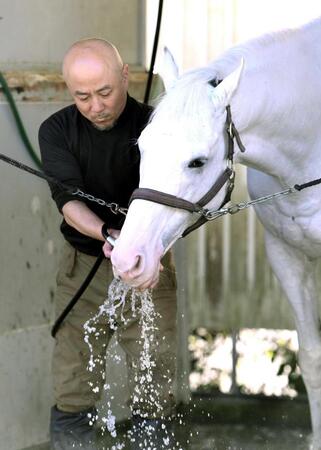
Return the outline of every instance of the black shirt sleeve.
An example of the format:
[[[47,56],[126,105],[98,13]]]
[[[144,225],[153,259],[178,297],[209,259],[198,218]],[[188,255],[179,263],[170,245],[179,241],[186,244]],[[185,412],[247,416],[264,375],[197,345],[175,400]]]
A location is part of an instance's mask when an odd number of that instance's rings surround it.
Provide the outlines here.
[[[66,129],[59,116],[53,115],[43,122],[39,130],[39,143],[43,168],[46,174],[66,184],[72,188],[77,187],[84,190],[84,184],[79,163],[77,159],[71,150],[71,147]],[[56,203],[60,213],[62,208],[68,201],[77,199],[76,197],[60,186],[52,183],[49,183],[53,199]]]

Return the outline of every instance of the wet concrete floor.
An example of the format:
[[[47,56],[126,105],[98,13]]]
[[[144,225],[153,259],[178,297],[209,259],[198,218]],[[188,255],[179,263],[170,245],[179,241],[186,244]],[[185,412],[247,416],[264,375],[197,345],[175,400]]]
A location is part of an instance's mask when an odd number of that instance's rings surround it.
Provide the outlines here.
[[[217,396],[213,397],[194,396],[192,404],[183,408],[181,412],[181,420],[182,424],[176,423],[175,428],[176,436],[181,445],[175,449],[190,450],[309,450],[310,426],[309,411],[306,398],[293,400],[285,399],[273,399],[250,397]],[[122,450],[130,450],[129,442],[126,438],[126,427],[118,427],[116,440],[106,436],[101,442],[101,450],[117,450],[116,443],[124,443]],[[43,445],[27,450],[49,450],[49,445]]]
[[[250,425],[233,425],[197,423],[187,424],[185,427],[179,426],[177,435],[181,443],[180,447],[175,447],[184,450],[308,450],[309,446],[309,432],[305,429],[283,429]],[[118,437],[116,441],[107,437],[102,441],[100,450],[112,450],[117,448],[115,446],[116,442],[121,443],[125,443],[123,450],[130,450],[130,446],[122,433],[118,433]],[[36,446],[31,450],[49,450],[49,445]]]
[[[310,434],[306,429],[283,429],[250,425],[233,425],[197,423],[190,423],[183,427],[178,427],[176,435],[180,442],[180,446],[175,447],[175,449],[190,450],[308,450]],[[106,441],[101,450],[112,450],[116,442]],[[117,442],[125,442],[119,434]],[[128,442],[123,450],[131,450]]]
[[[230,426],[232,425],[194,424],[191,427],[191,433],[192,433],[190,446],[185,449],[187,450],[307,450],[309,446],[308,442],[309,438],[309,434],[306,430],[280,429],[265,427],[238,425]]]

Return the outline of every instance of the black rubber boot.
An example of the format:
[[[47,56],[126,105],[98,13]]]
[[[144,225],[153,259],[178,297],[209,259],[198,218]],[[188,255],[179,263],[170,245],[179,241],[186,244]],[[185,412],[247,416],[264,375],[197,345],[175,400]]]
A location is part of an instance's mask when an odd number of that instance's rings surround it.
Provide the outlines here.
[[[135,415],[132,420],[132,428],[130,434],[130,450],[173,450],[177,448],[175,441],[172,424],[169,420],[153,419],[145,419]]]
[[[96,409],[92,408],[78,413],[69,413],[58,410],[56,406],[51,409],[50,430],[50,440],[51,450],[69,450],[73,449],[92,450],[96,450],[95,439],[95,430],[93,426],[97,413]]]

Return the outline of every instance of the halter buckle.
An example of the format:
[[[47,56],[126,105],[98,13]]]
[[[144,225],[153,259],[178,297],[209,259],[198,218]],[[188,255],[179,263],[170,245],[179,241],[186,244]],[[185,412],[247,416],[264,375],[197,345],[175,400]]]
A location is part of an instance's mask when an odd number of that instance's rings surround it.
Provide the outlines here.
[[[227,128],[226,126],[226,130],[231,139],[234,139],[233,124],[232,120],[230,123],[229,121]]]

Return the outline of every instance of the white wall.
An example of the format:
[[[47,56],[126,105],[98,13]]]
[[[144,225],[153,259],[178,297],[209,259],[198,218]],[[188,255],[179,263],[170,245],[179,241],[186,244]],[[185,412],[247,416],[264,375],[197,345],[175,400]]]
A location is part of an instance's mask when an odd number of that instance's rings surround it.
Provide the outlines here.
[[[170,48],[177,60],[180,67],[184,70],[206,64],[232,45],[265,33],[285,28],[298,26],[321,15],[321,4],[319,0],[259,0],[176,0],[164,2],[164,8],[162,25],[160,37],[160,49],[165,45]],[[151,51],[158,4],[158,0],[147,0],[146,9],[147,17],[146,21],[147,29],[147,55]],[[161,53],[159,51],[157,67],[160,67]]]

